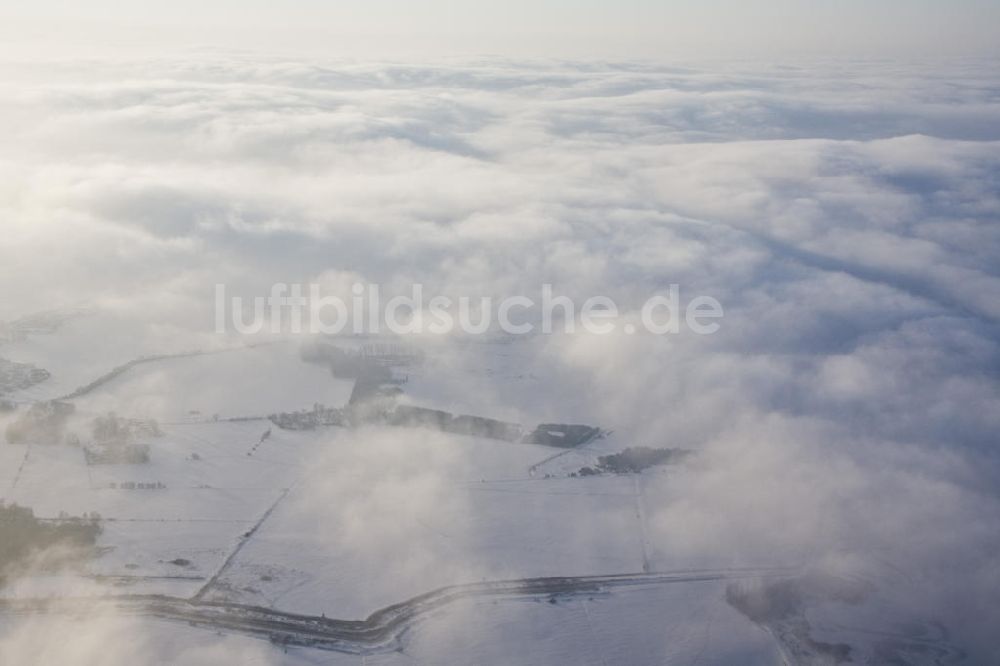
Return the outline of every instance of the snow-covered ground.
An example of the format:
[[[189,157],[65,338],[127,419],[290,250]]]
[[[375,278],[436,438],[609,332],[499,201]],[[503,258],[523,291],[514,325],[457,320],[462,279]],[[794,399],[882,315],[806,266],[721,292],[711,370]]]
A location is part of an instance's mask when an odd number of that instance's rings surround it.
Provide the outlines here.
[[[51,377],[40,384],[14,394],[17,400],[38,400],[51,399],[67,394],[99,377],[113,368],[145,355],[155,353],[174,353],[189,350],[182,341],[155,337],[132,321],[122,320],[107,313],[83,312],[66,316],[51,334],[31,334],[22,339],[3,343],[0,347],[0,355],[24,363],[30,363],[51,373]]]
[[[601,436],[576,449],[561,449],[411,428],[378,426],[287,432],[258,417],[274,412],[347,403],[354,382],[335,378],[324,365],[304,362],[295,341],[160,359],[136,365],[74,400],[77,410],[67,429],[86,442],[92,417],[112,410],[123,417],[159,419],[163,434],[149,439],[149,463],[88,465],[80,445],[0,445],[0,499],[30,507],[42,518],[97,513],[103,518],[98,556],[75,571],[30,574],[3,588],[4,599],[150,594],[266,607],[289,613],[360,620],[383,608],[447,586],[492,581],[794,564],[794,554],[770,553],[752,561],[685,549],[685,535],[658,528],[662,515],[685,505],[680,489],[691,469],[688,463],[649,469],[638,475],[575,476],[602,455],[645,444],[614,424],[593,423],[572,393],[551,391],[555,379],[540,369],[532,340],[424,348],[424,361],[396,369],[406,403],[515,421],[530,428],[540,421],[585,422],[605,428]],[[275,646],[258,639],[112,612],[92,619],[95,635],[108,626],[135,634],[114,647],[148,664],[150,654],[171,654],[192,663],[208,663],[219,654],[240,653],[242,663],[280,664],[567,663],[594,664],[631,663],[770,664],[781,660],[785,627],[760,627],[727,603],[725,579],[599,589],[586,593],[461,598],[434,609],[404,631],[392,652],[377,650],[363,656]],[[12,345],[41,367],[54,368],[52,385],[17,394],[22,403],[92,381],[119,363],[157,351],[136,348],[105,356],[100,369],[67,361],[52,340],[80,335],[70,322],[62,331]],[[816,636],[857,645],[872,655],[881,643],[845,624],[842,607],[807,608]],[[19,638],[37,631],[38,618],[2,617],[0,627],[5,651],[17,649]],[[919,637],[915,649],[938,655],[944,637]],[[0,415],[0,427],[16,416]]]
[[[250,542],[221,580],[221,596],[251,603],[274,605],[282,610],[361,618],[381,607],[438,587],[467,582],[549,576],[640,572],[643,568],[642,544],[632,480],[622,477],[542,479],[527,477],[528,466],[550,454],[551,449],[414,430],[383,428],[359,431],[341,431]]]
[[[316,402],[335,407],[343,406],[349,399],[354,382],[332,378],[328,369],[301,361],[298,344],[287,342],[224,351],[201,355],[166,359],[139,365],[79,399],[77,403],[80,409],[90,412],[118,411],[133,416],[171,421],[218,416],[222,418],[259,416],[311,407]]]
[[[608,594],[549,599],[458,601],[415,627],[404,641],[404,652],[369,657],[367,663],[389,666],[452,662],[486,664],[537,664],[568,663],[601,666],[616,664],[744,664],[748,666],[781,663],[773,642],[763,631],[748,622],[724,602],[724,586],[716,582],[701,582],[630,589]]]
[[[329,666],[402,666],[451,663],[533,665],[568,663],[601,666],[613,664],[700,664],[726,666],[737,663],[749,666],[780,663],[780,655],[769,636],[725,604],[721,585],[714,581],[630,588],[614,593],[538,599],[522,598],[455,601],[410,627],[397,651],[359,655],[292,647],[284,648],[237,634],[222,634],[173,622],[99,612],[87,618],[0,616],[0,635],[11,654],[0,653],[5,663],[17,663],[17,645],[28,651],[44,631],[59,631],[88,639],[49,646],[49,657],[65,656],[87,666],[112,658],[129,659],[121,663],[181,663],[198,666],[223,662],[275,666],[304,666],[314,664]]]
[[[72,515],[97,512],[105,520],[98,545],[109,550],[86,567],[87,574],[122,577],[129,585],[127,592],[161,592],[184,595],[195,592],[222,562],[240,538],[294,480],[297,461],[314,442],[280,432],[274,435],[288,461],[246,455],[267,427],[267,422],[189,424],[167,428],[163,436],[151,441],[150,463],[139,465],[87,465],[81,449],[68,446],[3,446],[2,455],[20,465],[17,456],[26,457],[15,482],[5,485],[2,499],[32,508],[39,517],[52,518],[64,511]],[[187,560],[191,564],[170,564],[175,560]]]

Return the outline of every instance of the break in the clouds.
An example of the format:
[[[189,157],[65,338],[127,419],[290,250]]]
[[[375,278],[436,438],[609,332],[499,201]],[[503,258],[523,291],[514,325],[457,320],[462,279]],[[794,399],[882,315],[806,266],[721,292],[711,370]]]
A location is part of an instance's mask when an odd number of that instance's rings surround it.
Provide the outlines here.
[[[214,284],[259,294],[274,282],[319,282],[344,291],[356,280],[401,292],[417,281],[438,294],[531,295],[545,282],[576,299],[607,294],[632,318],[647,297],[674,284],[725,304],[725,324],[716,336],[537,336],[496,366],[492,347],[429,341],[437,373],[463,388],[425,385],[426,395],[517,421],[576,420],[614,429],[620,443],[690,448],[698,457],[678,478],[644,480],[645,552],[653,568],[797,564],[866,573],[887,586],[899,608],[940,622],[977,664],[996,659],[1000,468],[996,453],[1000,408],[1000,85],[993,61],[968,60],[925,66],[866,61],[819,62],[808,65],[660,66],[610,62],[465,61],[423,66],[213,56],[209,58],[4,65],[0,99],[1,320],[48,308],[87,305],[104,314],[82,322],[82,338],[48,344],[83,380],[141,354],[226,345],[212,333]],[[624,544],[632,508],[572,502],[573,523],[522,525],[491,503],[449,483],[470,461],[430,435],[402,443],[394,433],[355,431],[368,448],[317,457],[276,515],[280,526],[263,532],[233,571],[259,573],[282,543],[305,544],[331,597],[359,570],[378,583],[346,592],[344,613],[307,599],[300,611],[354,617],[449,582],[522,576],[518,561],[495,536],[557,534],[568,548],[529,564],[533,574],[628,572],[634,563],[600,537]],[[158,376],[95,405],[171,418],[180,403],[133,400],[153,383],[166,395],[181,395],[192,385]],[[20,655],[39,630],[28,623],[10,630],[0,654]],[[306,588],[268,590],[244,593],[253,604],[295,598]],[[519,460],[503,460],[481,482],[502,480]],[[505,373],[534,381],[528,393],[496,379]],[[130,659],[147,641],[141,636],[121,649]],[[218,376],[237,377],[253,382],[228,365]],[[462,630],[457,618],[432,631]],[[608,495],[632,497],[630,482]],[[390,555],[407,550],[403,566]]]

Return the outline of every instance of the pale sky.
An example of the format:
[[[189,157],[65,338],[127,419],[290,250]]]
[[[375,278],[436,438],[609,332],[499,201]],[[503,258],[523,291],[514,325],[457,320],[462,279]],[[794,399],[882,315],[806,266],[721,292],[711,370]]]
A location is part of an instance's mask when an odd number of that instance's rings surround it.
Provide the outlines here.
[[[47,52],[121,47],[157,49],[199,46],[320,51],[339,56],[500,54],[505,56],[630,57],[653,59],[678,55],[700,57],[811,55],[891,56],[994,55],[1000,52],[1000,3],[996,0],[851,0],[658,0],[509,0],[500,3],[481,0],[351,0],[331,3],[318,0],[176,0],[169,2],[146,0],[0,0],[0,45]]]

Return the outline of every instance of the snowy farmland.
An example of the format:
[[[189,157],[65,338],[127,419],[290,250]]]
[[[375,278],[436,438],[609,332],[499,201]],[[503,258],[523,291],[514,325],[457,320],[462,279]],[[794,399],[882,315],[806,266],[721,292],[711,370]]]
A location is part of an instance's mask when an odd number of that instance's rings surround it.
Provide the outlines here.
[[[79,409],[96,413],[115,410],[137,417],[170,421],[199,420],[210,417],[226,418],[268,415],[272,413],[309,407],[315,402],[338,406],[347,404],[353,383],[332,378],[328,370],[320,366],[305,363],[300,359],[298,346],[290,343],[278,343],[167,359],[145,363],[89,392],[78,401]]]
[[[272,603],[284,610],[363,617],[379,608],[431,589],[459,583],[547,576],[636,572],[643,569],[641,537],[632,482],[624,478],[539,480],[527,477],[528,466],[549,453],[543,447],[493,442],[427,432],[383,429],[343,433],[320,461],[316,461],[220,580],[220,594],[247,603]]]
[[[441,664],[457,654],[470,663],[732,663],[776,663],[792,648],[810,655],[810,627],[801,613],[768,624],[748,617],[726,601],[728,586],[795,570],[795,553],[774,551],[749,560],[693,547],[686,535],[662,526],[671,512],[684,511],[687,463],[654,467],[637,474],[578,474],[598,459],[636,444],[628,428],[609,428],[573,449],[374,422],[283,431],[266,416],[322,404],[349,414],[354,382],[303,356],[297,341],[194,353],[128,348],[99,368],[59,364],[67,357],[44,358],[53,338],[73,339],[85,319],[67,323],[62,333],[29,338],[13,346],[53,372],[51,380],[12,394],[20,409],[0,416],[0,427],[10,424],[41,398],[63,395],[75,406],[62,441],[0,446],[0,499],[31,508],[44,521],[68,515],[98,515],[102,524],[95,555],[69,570],[25,572],[0,592],[7,604],[52,604],[70,596],[110,605],[106,616],[92,621],[135,632],[136,640],[119,646],[125,655],[165,650],[205,664],[221,651],[237,650],[249,664]],[[450,349],[429,345],[402,367],[393,367],[394,398],[401,404],[500,418],[531,428],[541,421],[588,421],[580,396],[551,390],[556,379],[539,364],[533,344],[489,341]],[[153,423],[144,462],[99,464],[85,454],[95,417],[113,412],[132,423]],[[883,644],[844,633],[835,608],[820,607],[815,634],[881,651]],[[0,633],[14,636],[39,630],[30,618],[15,616],[0,619]],[[930,641],[927,654],[950,654],[945,636]],[[281,622],[300,623],[300,629],[274,633]],[[342,348],[356,354],[366,343],[350,340]],[[905,636],[898,641],[907,649],[924,649]],[[222,623],[211,612],[236,614]],[[316,634],[314,623],[335,623]],[[263,619],[244,617],[249,607]]]

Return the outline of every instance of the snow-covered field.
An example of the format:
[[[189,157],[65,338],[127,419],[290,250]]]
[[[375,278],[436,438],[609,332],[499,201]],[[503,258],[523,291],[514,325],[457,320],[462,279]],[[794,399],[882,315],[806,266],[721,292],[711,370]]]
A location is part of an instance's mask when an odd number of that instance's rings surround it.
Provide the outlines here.
[[[73,515],[97,512],[104,520],[104,529],[98,545],[110,550],[86,567],[89,574],[122,577],[130,592],[156,591],[183,595],[204,584],[241,536],[294,480],[294,453],[310,445],[293,437],[286,438],[289,462],[273,461],[245,455],[266,428],[266,421],[175,426],[153,441],[148,465],[87,465],[79,448],[64,446],[4,446],[3,456],[28,455],[16,481],[4,487],[3,500],[32,508],[39,517],[53,518],[64,511]],[[191,563],[180,566],[169,563],[177,558]],[[278,432],[276,441],[286,442]],[[160,580],[167,575],[175,580]]]
[[[650,443],[634,439],[628,427],[592,421],[575,392],[551,390],[565,379],[547,374],[531,339],[520,343],[497,341],[423,349],[423,361],[394,370],[403,390],[400,401],[455,412],[510,419],[531,428],[540,421],[586,422],[606,429],[601,436],[571,450],[410,428],[373,425],[286,432],[262,417],[273,412],[347,403],[354,382],[335,378],[325,366],[302,361],[298,343],[289,341],[202,354],[165,357],[135,365],[73,400],[78,410],[67,428],[86,442],[92,417],[112,410],[122,417],[159,419],[162,435],[150,438],[147,464],[89,464],[78,444],[0,446],[0,499],[32,508],[41,518],[98,513],[103,518],[98,557],[62,573],[29,572],[2,589],[2,598],[21,601],[64,596],[154,595],[269,608],[286,613],[361,621],[376,611],[447,586],[497,581],[655,572],[738,571],[796,564],[796,554],[776,548],[751,559],[691,548],[689,532],[677,532],[676,514],[686,511],[685,484],[699,460],[649,469],[640,474],[576,476],[599,456]],[[726,602],[727,579],[633,585],[571,593],[458,598],[419,616],[391,645],[355,655],[276,645],[238,633],[225,633],[112,610],[91,620],[98,635],[108,626],[134,635],[113,648],[146,664],[152,654],[178,655],[188,663],[208,663],[219,654],[239,653],[243,664],[388,664],[467,663],[770,664],[787,657],[787,642],[802,641],[803,610],[773,626],[756,624]],[[815,635],[874,655],[886,641],[852,631],[842,606],[808,607]],[[952,656],[945,636],[901,634],[872,610],[866,626],[878,627],[905,649]],[[37,617],[0,618],[6,651],[39,629]],[[19,392],[15,397],[24,403],[92,380],[80,365],[61,384]],[[42,358],[53,343],[33,343],[37,336],[18,344],[20,351],[36,349],[39,366],[57,368],[64,357]],[[52,339],[80,334],[70,324]],[[151,354],[149,349],[129,349],[125,356]],[[107,373],[112,354],[96,375]]]
[[[0,666],[192,664],[621,664],[759,664],[940,666],[1000,664],[1000,39],[1000,2],[647,2],[315,2],[0,1]]]
[[[103,519],[99,556],[74,573],[29,575],[3,590],[5,598],[24,599],[63,595],[156,594],[258,605],[294,613],[360,619],[381,608],[445,586],[483,581],[643,572],[653,566],[637,480],[625,476],[569,477],[572,472],[625,444],[619,436],[602,437],[575,451],[407,428],[376,426],[293,432],[276,429],[266,420],[225,421],[229,418],[347,402],[353,382],[336,379],[323,366],[302,362],[295,343],[281,343],[215,353],[162,359],[137,365],[73,401],[78,410],[68,429],[86,438],[90,417],[105,412],[161,420],[162,436],[150,439],[150,462],[143,464],[88,465],[80,447],[64,445],[1,446],[4,501],[30,506],[42,518],[97,512]],[[629,664],[700,657],[706,663],[723,663],[732,643],[768,664],[776,649],[763,632],[726,605],[717,583],[689,583],[576,596],[467,599],[444,605],[412,626],[400,640],[404,651],[360,657],[294,649],[287,652],[246,637],[222,636],[157,620],[110,615],[108,622],[130,627],[139,638],[118,648],[126,652],[167,649],[199,659],[220,649],[245,651],[247,663],[439,663],[453,653],[479,663],[546,663],[557,659],[608,664],[630,654]],[[530,401],[546,380],[534,374],[530,347],[487,342],[469,351],[431,349],[422,363],[405,368],[404,401],[446,410],[519,420],[528,426],[553,417],[559,400]],[[110,366],[150,352],[133,348],[100,368],[76,367],[44,390],[36,388],[17,397],[26,401],[90,382]],[[51,345],[31,338],[16,351],[36,350],[40,366],[60,367],[61,358],[42,358]],[[33,630],[32,619],[4,618],[1,631],[15,635]],[[646,475],[651,480],[669,477],[661,470]],[[72,323],[62,334],[45,338],[73,337]]]
[[[133,416],[171,421],[218,416],[222,418],[260,416],[310,407],[317,402],[336,407],[347,404],[353,382],[332,378],[328,369],[301,361],[298,345],[291,343],[277,343],[195,356],[168,359],[143,364],[87,394],[77,401],[80,409],[91,412],[119,411]]]
[[[104,314],[98,315],[92,312],[69,314],[51,334],[30,335],[24,339],[0,344],[0,355],[26,363],[31,363],[52,373],[49,379],[25,391],[18,392],[14,397],[21,400],[46,400],[65,395],[90,382],[118,366],[150,353],[175,353],[189,350],[174,345],[183,344],[168,337],[161,339],[131,322]]]
[[[771,638],[725,604],[722,584],[701,582],[631,589],[606,594],[550,599],[459,601],[416,626],[404,641],[404,653],[370,657],[366,663],[388,666],[452,662],[483,664],[537,664],[568,663],[601,666],[616,664],[744,664],[751,666],[780,663],[779,655]]]
[[[249,603],[273,604],[282,610],[362,618],[376,609],[435,588],[466,582],[547,576],[642,572],[642,544],[632,480],[620,477],[544,479],[527,477],[528,466],[551,453],[546,448],[417,431],[381,429],[341,433],[261,528],[221,580],[224,595]]]

